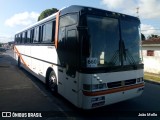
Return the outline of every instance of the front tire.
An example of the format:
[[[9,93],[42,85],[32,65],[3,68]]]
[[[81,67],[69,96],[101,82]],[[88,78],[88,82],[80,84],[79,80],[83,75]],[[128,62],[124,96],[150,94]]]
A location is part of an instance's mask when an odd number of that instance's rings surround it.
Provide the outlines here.
[[[54,71],[52,70],[51,70],[47,78],[48,78],[47,82],[48,80],[48,84],[49,90],[53,93],[57,93],[57,89],[58,91],[57,86],[57,79]]]

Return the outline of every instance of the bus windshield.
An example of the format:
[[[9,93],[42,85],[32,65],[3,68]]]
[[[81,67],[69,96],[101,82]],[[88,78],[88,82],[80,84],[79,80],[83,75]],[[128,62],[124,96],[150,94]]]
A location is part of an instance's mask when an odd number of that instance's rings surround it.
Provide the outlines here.
[[[140,53],[141,53],[140,50],[141,50],[140,47],[140,24],[137,22],[129,21],[121,20],[121,27],[122,41],[124,41],[125,47],[126,60],[124,60],[124,64],[128,65],[133,63],[134,61],[134,64],[139,64],[141,62]],[[132,62],[131,60],[132,58]]]
[[[119,19],[106,17],[93,16],[89,15],[91,16],[87,16],[87,22],[88,30],[90,45],[90,53],[89,58],[91,59],[95,59],[97,62],[96,67],[105,67],[110,66],[108,67],[125,65],[138,64],[140,61],[140,54],[139,44],[140,40],[139,33],[139,24],[138,22],[134,23],[133,21],[129,21],[121,20],[119,24]]]

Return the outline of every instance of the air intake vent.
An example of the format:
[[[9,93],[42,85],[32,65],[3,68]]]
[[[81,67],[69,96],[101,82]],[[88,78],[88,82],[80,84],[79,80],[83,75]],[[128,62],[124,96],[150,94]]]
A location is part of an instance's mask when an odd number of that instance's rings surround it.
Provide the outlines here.
[[[113,82],[107,83],[108,88],[115,88],[124,86],[136,84],[136,79],[132,79],[123,81]]]
[[[136,79],[130,79],[132,80],[127,80],[125,81],[125,85],[129,85],[136,84]]]
[[[107,83],[108,88],[113,88],[122,86],[121,85],[121,81],[117,81],[119,82],[115,82]]]

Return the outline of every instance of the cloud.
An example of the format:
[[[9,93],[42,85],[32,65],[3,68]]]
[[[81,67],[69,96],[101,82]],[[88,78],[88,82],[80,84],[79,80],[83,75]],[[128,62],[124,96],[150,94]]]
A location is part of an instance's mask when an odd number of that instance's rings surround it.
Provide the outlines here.
[[[140,0],[139,6],[140,8],[140,16],[142,16],[142,18],[147,19],[156,19],[156,18],[160,19],[160,11],[159,13],[160,9],[160,1],[158,0]]]
[[[160,0],[101,0],[103,5],[104,4],[107,8],[107,9],[112,10],[123,12],[123,13],[132,15],[137,16],[137,14],[136,12],[138,11],[135,9],[139,7],[139,14],[140,18],[145,19],[160,19]]]
[[[13,36],[5,35],[1,35],[0,33],[0,43],[8,43],[6,42],[14,41],[14,37]]]
[[[134,5],[135,7],[135,5],[134,1],[128,0],[102,0],[102,3],[106,5],[109,9],[122,9],[126,8],[126,5],[128,8],[132,8]]]
[[[134,16],[139,16],[142,21],[145,20],[151,20],[152,22],[160,20],[160,0],[101,0],[101,3],[106,6],[107,9],[113,11],[115,11],[127,14]],[[158,26],[153,26],[149,24],[141,24],[141,32],[146,36],[153,34],[160,35],[160,32]],[[139,8],[138,12],[139,12],[137,15],[136,11],[137,13],[137,8]]]
[[[156,28],[151,25],[145,24],[141,24],[141,32],[146,36],[148,36],[152,34],[159,35],[160,34],[159,31],[155,30],[158,28]]]
[[[11,27],[13,27],[19,25],[27,26],[37,21],[39,14],[40,13],[32,12],[28,13],[30,12],[22,12],[24,13],[19,13],[14,15],[10,18],[5,21],[5,25]]]

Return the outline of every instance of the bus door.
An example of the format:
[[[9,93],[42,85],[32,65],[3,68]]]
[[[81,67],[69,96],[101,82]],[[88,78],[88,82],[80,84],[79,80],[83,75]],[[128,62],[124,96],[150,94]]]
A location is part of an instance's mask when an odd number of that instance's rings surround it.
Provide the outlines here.
[[[78,99],[78,73],[75,71],[77,71],[78,61],[78,42],[77,35],[76,24],[74,24],[74,25],[60,26],[59,31],[59,40],[57,49],[58,55],[60,62],[61,65],[64,66],[63,71],[62,69],[58,71],[58,80],[59,84],[58,88],[58,92],[61,94],[70,101],[74,104],[77,105]],[[60,17],[60,22],[62,21]],[[64,18],[63,16],[62,20]]]

